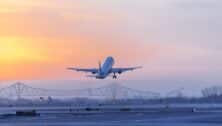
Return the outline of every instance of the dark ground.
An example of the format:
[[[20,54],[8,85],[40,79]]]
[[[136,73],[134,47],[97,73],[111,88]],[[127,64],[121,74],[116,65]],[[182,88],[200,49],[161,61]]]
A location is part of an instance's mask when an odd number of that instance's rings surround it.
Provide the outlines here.
[[[222,108],[196,108],[194,109],[189,107],[185,108],[172,108],[168,109],[164,108],[154,108],[156,109],[150,108],[136,109],[132,110],[127,108],[119,109],[119,111],[107,110],[90,110],[92,109],[79,111],[77,110],[70,110],[70,108],[48,108],[50,109],[45,108],[41,110],[37,110],[38,113],[40,113],[40,116],[26,117],[16,116],[11,111],[11,115],[3,114],[0,117],[0,126],[189,126],[222,126]],[[21,109],[20,107],[16,109]]]

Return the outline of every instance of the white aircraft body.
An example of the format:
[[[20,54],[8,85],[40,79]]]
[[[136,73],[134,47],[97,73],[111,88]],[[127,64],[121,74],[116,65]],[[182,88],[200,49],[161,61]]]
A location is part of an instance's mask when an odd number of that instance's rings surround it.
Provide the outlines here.
[[[128,71],[132,71],[136,69],[140,68],[142,67],[136,67],[120,68],[113,68],[115,62],[113,57],[107,57],[103,65],[101,67],[101,63],[99,61],[99,68],[83,69],[85,68],[66,68],[69,70],[74,70],[80,72],[86,72],[94,74],[95,75],[89,75],[86,77],[95,77],[97,79],[104,79],[108,77],[109,75],[114,74],[112,75],[113,79],[117,79],[117,75],[115,74],[119,73],[117,74],[122,74],[124,72]]]

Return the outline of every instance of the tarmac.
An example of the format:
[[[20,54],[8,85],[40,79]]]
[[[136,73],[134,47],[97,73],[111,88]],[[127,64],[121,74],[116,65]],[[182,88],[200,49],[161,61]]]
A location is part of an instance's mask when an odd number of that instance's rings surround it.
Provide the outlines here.
[[[218,107],[200,107],[200,108],[188,106],[178,107],[145,107],[147,106],[139,107],[120,106],[114,107],[110,106],[108,107],[25,107],[1,108],[0,111],[1,112],[0,119],[0,125],[3,126],[65,126],[189,126],[222,126],[222,108]],[[17,115],[17,111],[28,112],[35,112],[36,114],[32,115],[25,113],[22,115]]]

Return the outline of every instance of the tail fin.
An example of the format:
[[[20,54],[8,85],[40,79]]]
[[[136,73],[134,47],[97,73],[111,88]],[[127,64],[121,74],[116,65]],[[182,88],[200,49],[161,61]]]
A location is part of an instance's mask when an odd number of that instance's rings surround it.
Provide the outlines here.
[[[100,74],[102,69],[101,66],[101,62],[99,60],[99,72]]]

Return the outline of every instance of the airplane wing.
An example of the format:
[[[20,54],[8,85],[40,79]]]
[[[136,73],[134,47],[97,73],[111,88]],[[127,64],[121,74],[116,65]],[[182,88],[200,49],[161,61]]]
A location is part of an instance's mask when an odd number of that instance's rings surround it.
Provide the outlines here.
[[[95,68],[90,69],[78,68],[66,68],[69,70],[73,70],[79,72],[85,72],[98,73],[99,70]]]
[[[142,68],[140,65],[139,67],[135,67],[123,68],[112,68],[111,73],[122,73],[128,71],[133,71],[133,70]]]

